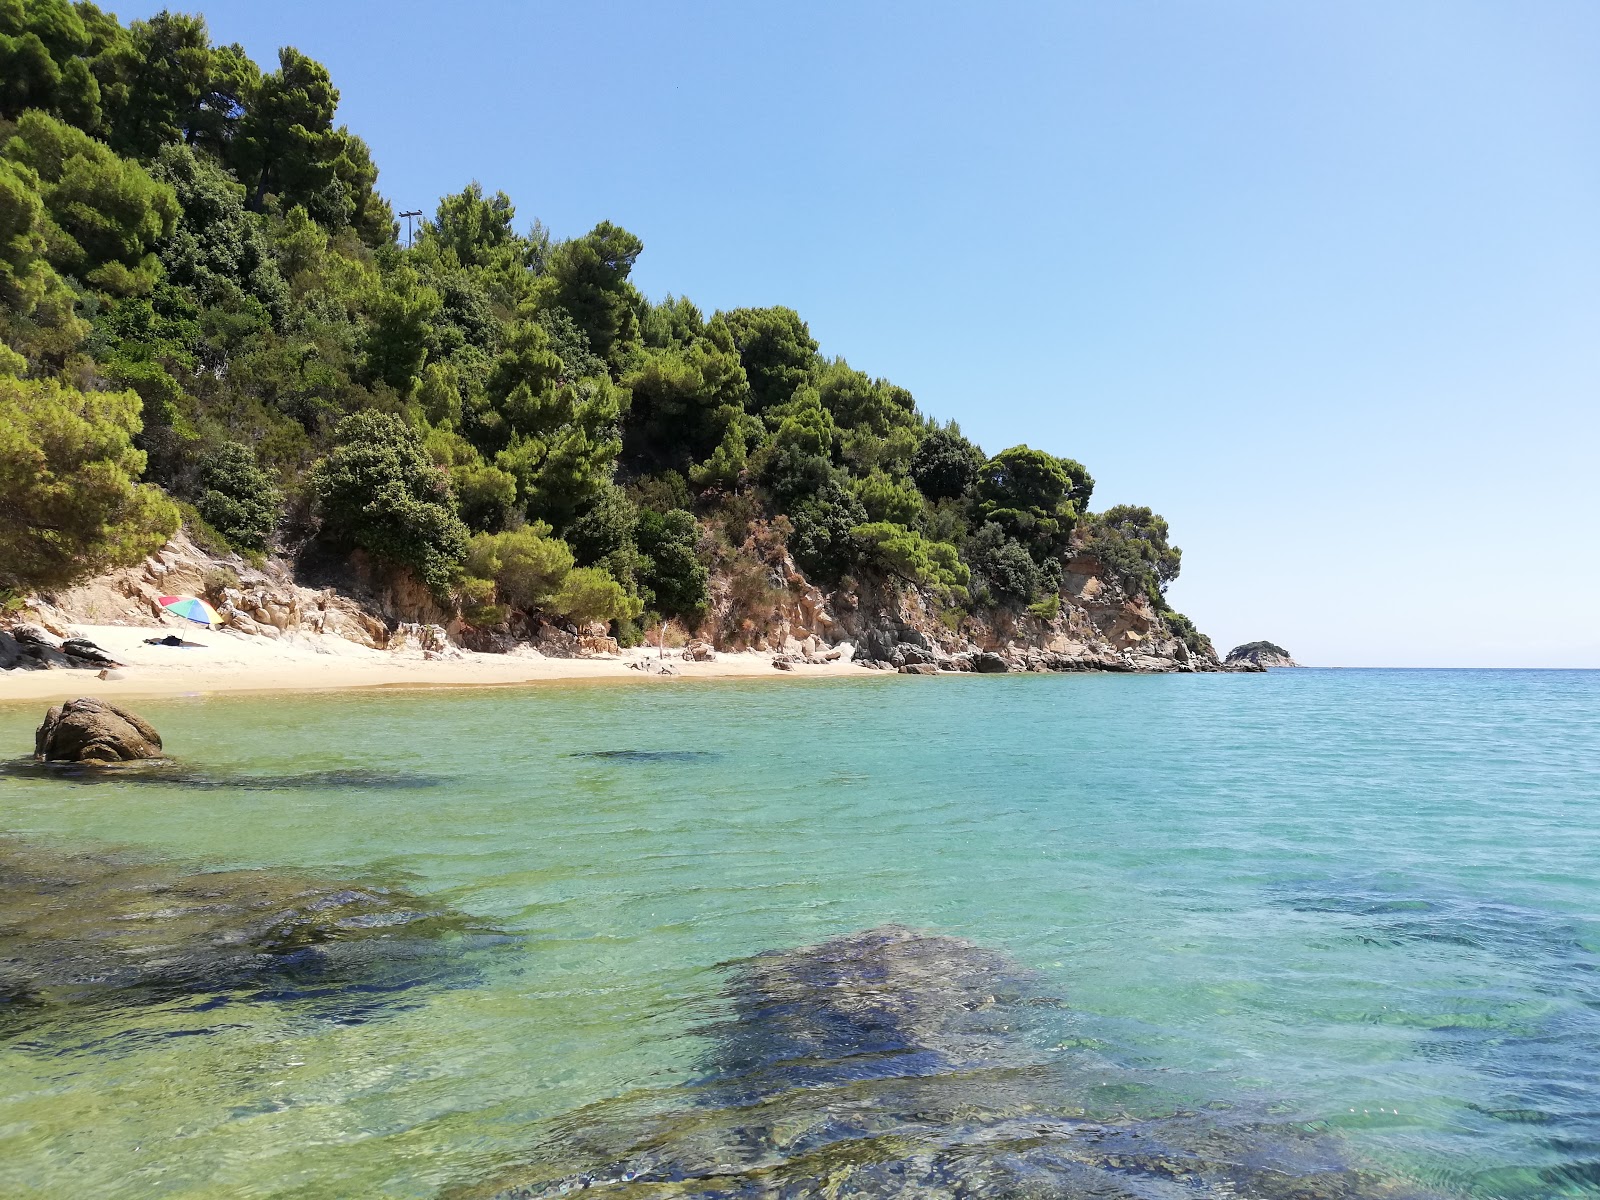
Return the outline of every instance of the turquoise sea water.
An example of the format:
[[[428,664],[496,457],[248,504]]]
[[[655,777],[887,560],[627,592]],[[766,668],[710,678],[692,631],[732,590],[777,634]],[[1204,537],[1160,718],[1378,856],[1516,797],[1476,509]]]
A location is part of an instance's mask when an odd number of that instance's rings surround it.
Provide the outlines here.
[[[519,1163],[581,1105],[695,1079],[729,960],[894,921],[952,934],[1016,957],[1064,999],[1038,1049],[1154,1080],[1194,1106],[1258,1108],[1331,1133],[1360,1156],[1444,1195],[1526,1197],[1600,1194],[1600,672],[1290,671],[1261,676],[1021,676],[673,683],[165,700],[138,703],[199,786],[0,775],[0,833],[41,852],[93,852],[191,870],[258,868],[404,886],[498,934],[460,942],[461,967],[367,1004],[222,994],[47,1009],[0,1037],[0,1194],[8,1197],[435,1196]],[[0,757],[25,754],[43,705],[0,706]]]

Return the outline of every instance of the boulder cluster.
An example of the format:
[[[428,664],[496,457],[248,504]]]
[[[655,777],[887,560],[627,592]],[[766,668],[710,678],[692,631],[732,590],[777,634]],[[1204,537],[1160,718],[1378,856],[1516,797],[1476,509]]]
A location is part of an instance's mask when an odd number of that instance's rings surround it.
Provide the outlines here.
[[[890,670],[905,674],[978,673],[982,674],[1097,671],[1116,672],[1179,673],[1202,669],[1217,670],[1213,662],[1194,662],[1183,643],[1174,641],[1167,653],[1158,655],[1131,650],[1119,652],[1106,645],[1059,639],[1046,646],[1019,645],[1014,642],[987,649],[971,643],[953,650],[943,646],[918,628],[886,625],[876,629],[854,659],[868,669]]]

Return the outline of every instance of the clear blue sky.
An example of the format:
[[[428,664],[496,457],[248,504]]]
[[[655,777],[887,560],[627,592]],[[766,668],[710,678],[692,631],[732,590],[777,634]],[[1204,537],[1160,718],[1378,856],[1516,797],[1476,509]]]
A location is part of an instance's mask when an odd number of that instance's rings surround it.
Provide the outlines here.
[[[911,388],[925,412],[955,419],[991,452],[1022,441],[1083,460],[1097,479],[1096,506],[1147,502],[1168,518],[1186,558],[1171,598],[1223,647],[1269,637],[1314,665],[1600,665],[1600,100],[1600,3],[1108,0],[1092,4],[439,4],[217,0],[202,7],[217,41],[240,41],[265,66],[288,43],[327,63],[343,95],[340,117],[371,143],[395,208],[424,208],[475,178],[566,237],[612,218],[645,241],[635,280],[649,295],[686,294],[704,309],[779,302],[799,309],[826,351]]]

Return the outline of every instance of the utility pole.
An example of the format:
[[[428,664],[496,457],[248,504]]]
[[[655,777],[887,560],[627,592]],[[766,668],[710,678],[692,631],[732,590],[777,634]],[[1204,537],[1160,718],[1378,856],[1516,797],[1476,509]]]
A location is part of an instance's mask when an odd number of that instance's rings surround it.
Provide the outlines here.
[[[399,213],[398,215],[406,219],[407,223],[407,248],[411,249],[413,238],[413,228],[412,224],[413,218],[420,218],[422,215],[422,210],[413,210]]]

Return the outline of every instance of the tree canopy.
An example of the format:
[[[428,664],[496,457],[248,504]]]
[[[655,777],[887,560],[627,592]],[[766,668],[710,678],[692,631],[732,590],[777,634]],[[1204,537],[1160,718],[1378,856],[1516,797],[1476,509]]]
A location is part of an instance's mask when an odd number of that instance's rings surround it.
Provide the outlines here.
[[[83,392],[50,380],[33,382],[0,375],[0,589],[50,588],[69,584],[91,571],[135,563],[162,545],[179,528],[178,508],[156,487],[136,482],[144,467],[144,455],[131,444],[140,427],[138,397],[130,392]]]
[[[242,552],[311,536],[415,575],[482,624],[535,613],[573,622],[611,620],[622,635],[643,611],[691,622],[708,618],[710,563],[767,580],[761,547],[779,540],[805,572],[826,583],[871,577],[956,610],[1049,605],[1067,556],[1091,550],[1134,589],[1161,598],[1180,562],[1161,517],[1135,506],[1090,513],[1094,481],[1076,460],[1023,444],[989,455],[953,425],[930,420],[908,388],[823,351],[803,316],[782,304],[707,311],[682,294],[647,299],[633,281],[643,239],[608,219],[561,238],[476,179],[441,197],[404,246],[367,143],[340,122],[341,92],[327,66],[293,45],[259,65],[239,46],[214,44],[203,18],[167,12],[125,24],[86,1],[0,0],[0,511],[7,515],[3,587],[51,586],[145,550],[170,527],[181,501]]]

